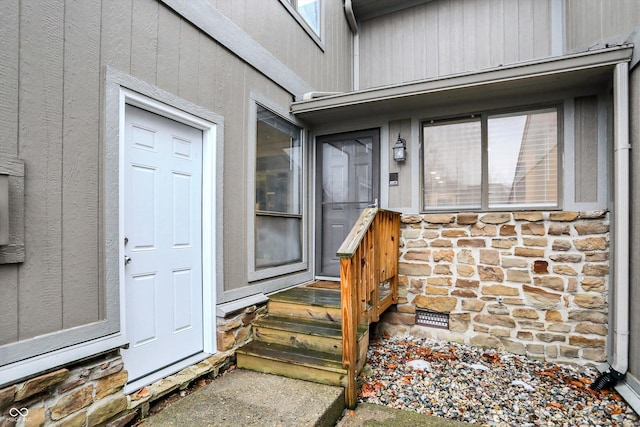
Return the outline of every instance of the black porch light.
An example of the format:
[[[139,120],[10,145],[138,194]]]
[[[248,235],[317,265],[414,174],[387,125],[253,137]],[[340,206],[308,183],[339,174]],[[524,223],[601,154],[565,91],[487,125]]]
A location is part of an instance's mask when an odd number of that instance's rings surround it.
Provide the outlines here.
[[[400,137],[400,132],[397,140],[392,148],[393,152],[393,157],[394,161],[399,162],[404,162],[406,159],[406,140]]]

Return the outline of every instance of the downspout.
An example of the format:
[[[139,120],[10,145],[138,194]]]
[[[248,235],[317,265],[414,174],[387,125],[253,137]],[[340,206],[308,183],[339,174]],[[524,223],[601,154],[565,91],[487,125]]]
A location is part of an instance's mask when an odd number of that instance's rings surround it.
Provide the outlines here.
[[[629,237],[628,232],[630,225],[629,218],[630,200],[629,181],[630,183],[629,154],[631,147],[629,137],[629,64],[625,62],[616,65],[614,72],[614,117],[613,121],[614,141],[614,241],[614,279],[613,352],[609,371],[605,372],[592,384],[591,389],[598,390],[612,386],[626,374],[628,367],[629,345],[629,300],[630,296],[629,281]]]
[[[359,30],[356,18],[353,9],[352,0],[344,0],[344,8],[346,17],[353,36],[352,42],[353,50],[352,66],[353,70],[352,82],[353,90],[357,90],[360,88],[359,77]]]

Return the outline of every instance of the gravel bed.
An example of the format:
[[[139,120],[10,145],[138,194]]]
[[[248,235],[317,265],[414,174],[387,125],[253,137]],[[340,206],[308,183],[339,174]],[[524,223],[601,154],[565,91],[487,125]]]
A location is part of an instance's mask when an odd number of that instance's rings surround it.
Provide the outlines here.
[[[529,359],[516,354],[427,339],[409,337],[376,339],[370,343],[365,369],[359,378],[360,391],[359,402],[377,404],[487,426],[639,426],[640,419],[615,391],[595,392],[588,387],[599,375],[595,368],[561,365]]]

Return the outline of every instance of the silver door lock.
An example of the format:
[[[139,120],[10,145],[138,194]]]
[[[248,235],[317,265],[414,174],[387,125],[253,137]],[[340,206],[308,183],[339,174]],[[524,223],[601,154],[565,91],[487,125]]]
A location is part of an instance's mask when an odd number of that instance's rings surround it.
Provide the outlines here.
[[[124,261],[125,266],[132,262],[132,258],[126,255],[125,254]]]

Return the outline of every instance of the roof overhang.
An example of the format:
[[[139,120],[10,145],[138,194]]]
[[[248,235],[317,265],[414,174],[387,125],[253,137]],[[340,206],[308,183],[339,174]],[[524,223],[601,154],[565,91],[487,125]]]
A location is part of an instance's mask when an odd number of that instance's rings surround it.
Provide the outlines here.
[[[533,94],[563,92],[584,87],[594,87],[611,81],[613,69],[617,64],[630,61],[633,51],[631,44],[609,48],[498,67],[477,72],[460,74],[321,97],[295,102],[291,106],[291,113],[310,125],[358,119],[376,115],[390,115],[397,116],[436,107],[473,102],[491,96],[525,97]]]
[[[351,0],[353,10],[358,21],[363,21],[411,7],[431,1],[432,0]]]

